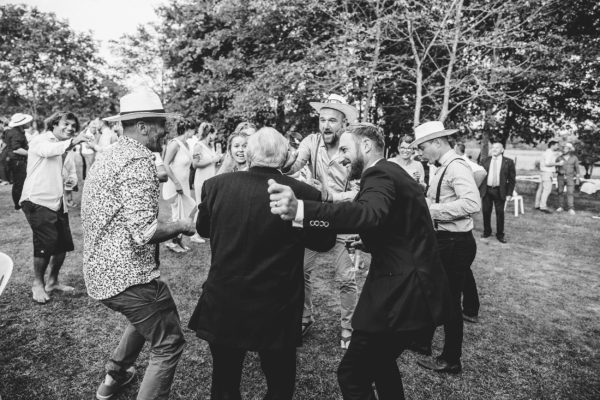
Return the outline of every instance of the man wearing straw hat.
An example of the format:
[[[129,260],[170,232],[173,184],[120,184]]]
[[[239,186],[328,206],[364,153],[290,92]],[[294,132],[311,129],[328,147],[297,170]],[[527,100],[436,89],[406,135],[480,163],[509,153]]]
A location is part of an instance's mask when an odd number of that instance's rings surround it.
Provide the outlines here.
[[[176,306],[166,283],[160,280],[158,252],[158,244],[181,234],[191,235],[196,232],[192,220],[188,218],[170,222],[158,222],[159,181],[152,151],[160,152],[162,140],[165,135],[165,120],[173,115],[166,113],[158,96],[148,89],[140,89],[120,98],[120,114],[104,120],[122,122],[124,134],[104,153],[104,157],[93,165],[83,191],[81,212],[84,236],[83,272],[88,294],[109,308],[124,315],[129,322],[119,344],[106,364],[106,377],[97,389],[96,398],[101,400],[110,398],[133,379],[135,373],[134,364],[146,341],[150,344],[150,360],[138,393],[138,399],[168,399],[175,371],[185,343]]]
[[[473,225],[472,215],[478,213],[482,207],[478,189],[469,166],[453,149],[448,137],[458,131],[454,129],[445,129],[443,123],[438,121],[430,121],[422,124],[415,128],[415,140],[411,146],[419,148],[426,160],[439,166],[430,178],[427,200],[436,233],[439,253],[449,281],[452,298],[452,314],[444,327],[445,336],[443,353],[437,358],[419,360],[419,365],[438,372],[459,373],[462,369],[461,361],[463,330],[463,323],[460,300],[466,274],[476,256],[476,244],[472,233]],[[426,344],[430,345],[434,333],[432,330]]]
[[[30,114],[16,113],[11,118],[8,125],[9,129],[5,133],[5,140],[7,144],[7,165],[8,169],[12,175],[13,184],[12,189],[12,196],[15,209],[18,210],[22,207],[19,204],[23,187],[27,174],[27,166],[28,144],[27,139],[25,134],[25,130],[29,125],[33,118]]]
[[[312,134],[303,139],[298,148],[294,162],[288,169],[284,169],[285,174],[294,174],[307,165],[311,175],[306,183],[311,184],[321,191],[323,201],[333,202],[352,201],[358,191],[358,182],[349,180],[347,170],[335,157],[338,151],[339,143],[339,138],[348,124],[355,122],[358,116],[358,112],[355,107],[346,103],[345,99],[338,95],[332,94],[323,102],[311,102],[310,104],[319,114],[319,127],[320,133]],[[339,282],[341,314],[341,347],[347,350],[352,333],[351,322],[357,300],[357,289],[355,268],[344,243],[353,235],[339,235],[335,247],[328,252],[334,256],[335,281]],[[302,325],[302,335],[306,334],[314,322],[313,313],[312,295],[313,289],[312,278],[317,252],[306,249],[304,261],[305,281],[305,298]]]

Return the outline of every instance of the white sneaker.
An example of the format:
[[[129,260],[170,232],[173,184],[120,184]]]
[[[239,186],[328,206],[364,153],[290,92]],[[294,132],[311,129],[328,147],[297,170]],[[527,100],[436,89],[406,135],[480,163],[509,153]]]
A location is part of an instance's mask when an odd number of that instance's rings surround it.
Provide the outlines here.
[[[570,215],[574,215],[577,213],[573,210],[575,209],[569,209],[569,211],[568,211]]]
[[[565,210],[561,207],[560,207],[556,209],[556,212],[562,212]]]
[[[196,234],[191,237],[190,240],[192,242],[200,244],[206,243],[206,242],[200,235],[196,233]]]

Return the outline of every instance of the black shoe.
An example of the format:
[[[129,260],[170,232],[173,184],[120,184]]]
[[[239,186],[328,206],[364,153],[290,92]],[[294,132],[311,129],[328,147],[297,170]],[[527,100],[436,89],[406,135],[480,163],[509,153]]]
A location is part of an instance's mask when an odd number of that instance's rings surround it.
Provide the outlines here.
[[[534,210],[538,210],[539,212],[540,208],[541,207],[534,207]]]
[[[497,237],[497,240],[500,242],[505,244],[506,243],[507,243],[506,239],[503,237]]]
[[[466,321],[472,323],[479,323],[479,319],[477,315],[473,316],[469,316],[469,315],[463,313],[462,316],[464,321]]]
[[[541,209],[540,207],[540,211],[545,213],[547,214],[551,214],[552,212],[552,211],[546,208],[547,209]]]
[[[432,355],[432,351],[431,344],[424,344],[416,342],[412,342],[407,348],[407,350],[412,351],[425,356],[430,356]]]
[[[456,363],[450,363],[439,356],[434,359],[430,359],[418,360],[417,363],[422,367],[432,370],[436,372],[442,372],[456,374],[462,372],[462,367],[460,361]]]
[[[481,238],[484,239],[488,238],[492,235],[490,234],[482,234]]]

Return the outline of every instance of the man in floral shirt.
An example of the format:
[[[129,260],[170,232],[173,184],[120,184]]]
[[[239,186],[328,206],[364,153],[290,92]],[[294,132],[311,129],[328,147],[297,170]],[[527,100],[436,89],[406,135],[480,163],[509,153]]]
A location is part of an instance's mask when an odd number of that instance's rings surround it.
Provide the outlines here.
[[[145,342],[149,341],[151,354],[148,367],[138,393],[138,399],[167,399],[177,365],[185,343],[176,306],[167,285],[159,279],[158,243],[171,239],[181,233],[191,235],[196,232],[190,218],[166,223],[158,221],[159,182],[152,151],[160,152],[160,144],[165,134],[165,120],[167,116],[156,93],[141,89],[120,99],[120,115],[105,119],[109,121],[122,121],[124,134],[102,158],[93,165],[84,188],[81,211],[84,235],[83,271],[88,294],[110,308],[123,314],[130,322],[106,366],[107,375],[96,392],[97,399],[107,399],[132,380],[135,373],[133,366]]]

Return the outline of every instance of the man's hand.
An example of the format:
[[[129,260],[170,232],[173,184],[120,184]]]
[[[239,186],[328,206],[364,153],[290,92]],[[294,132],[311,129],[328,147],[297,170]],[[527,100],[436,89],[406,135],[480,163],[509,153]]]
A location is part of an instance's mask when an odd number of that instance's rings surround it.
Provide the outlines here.
[[[181,184],[178,182],[174,182],[175,188],[177,193],[179,194],[183,194],[183,190]]]
[[[296,160],[298,155],[297,151],[290,147],[289,146],[285,163],[281,169],[284,171],[288,171]]]
[[[196,232],[195,225],[192,219],[190,218],[184,218],[179,220],[181,232],[182,233],[187,236],[191,236],[195,234]]]
[[[75,136],[72,140],[72,145],[74,146],[80,143],[85,142],[89,142],[90,140],[89,136],[87,135],[85,131],[81,131],[79,135]]]
[[[276,183],[274,179],[268,179],[268,191],[270,194],[270,200],[271,214],[280,215],[283,220],[292,220],[296,217],[298,202],[293,191],[290,187]]]
[[[310,185],[319,191],[322,191],[322,184],[320,180],[312,178],[311,178],[306,182]]]
[[[506,202],[510,202],[512,200],[512,196],[508,195],[506,197]]]

